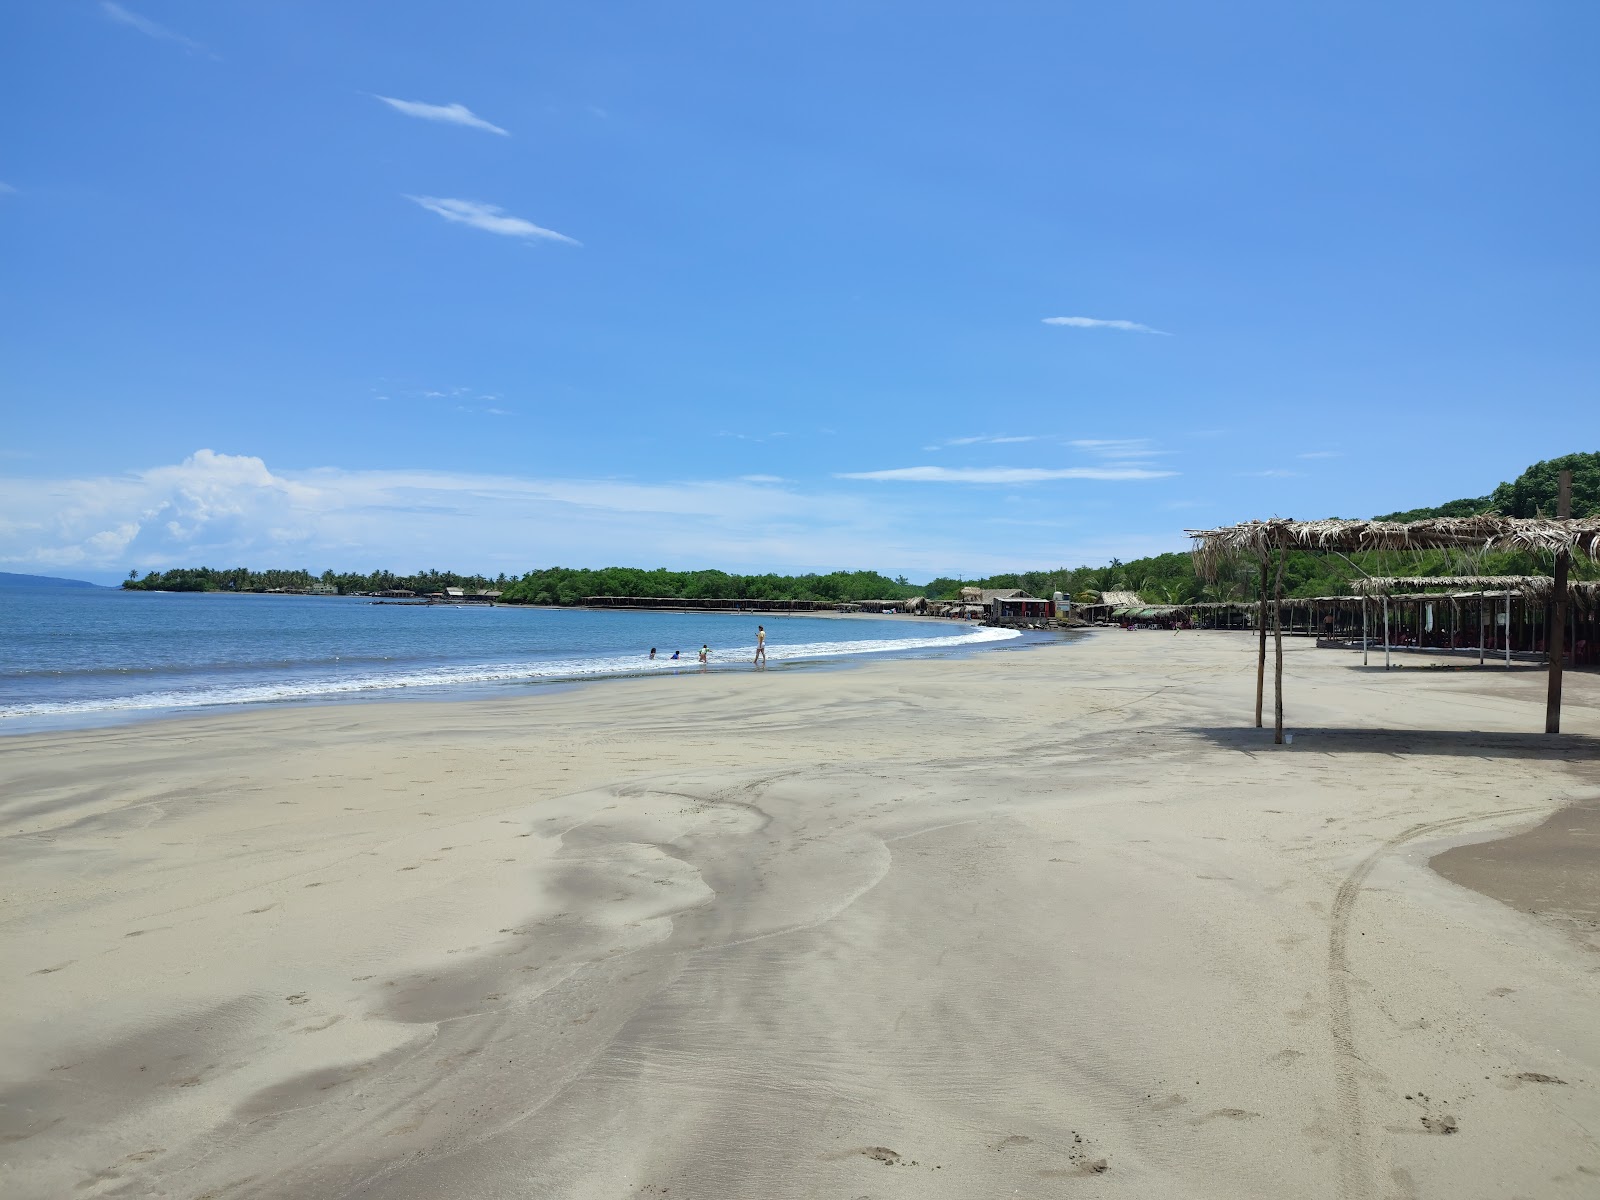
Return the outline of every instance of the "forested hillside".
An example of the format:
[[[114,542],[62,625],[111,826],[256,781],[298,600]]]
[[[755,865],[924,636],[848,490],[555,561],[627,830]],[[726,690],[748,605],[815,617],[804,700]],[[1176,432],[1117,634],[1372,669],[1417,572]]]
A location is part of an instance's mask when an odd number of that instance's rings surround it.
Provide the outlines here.
[[[1510,483],[1502,483],[1486,496],[1451,501],[1434,508],[1422,508],[1387,514],[1378,519],[1404,521],[1435,517],[1474,516],[1492,512],[1515,517],[1557,516],[1558,473],[1564,469],[1572,471],[1572,517],[1600,516],[1600,452],[1572,454],[1534,464]]]

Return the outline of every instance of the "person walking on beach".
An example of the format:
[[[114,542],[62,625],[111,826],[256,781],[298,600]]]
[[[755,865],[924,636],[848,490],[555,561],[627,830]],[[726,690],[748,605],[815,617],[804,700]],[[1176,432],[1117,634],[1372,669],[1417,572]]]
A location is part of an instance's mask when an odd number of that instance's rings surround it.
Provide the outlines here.
[[[758,625],[757,642],[755,652],[754,664],[764,666],[766,663],[766,655],[764,626]]]

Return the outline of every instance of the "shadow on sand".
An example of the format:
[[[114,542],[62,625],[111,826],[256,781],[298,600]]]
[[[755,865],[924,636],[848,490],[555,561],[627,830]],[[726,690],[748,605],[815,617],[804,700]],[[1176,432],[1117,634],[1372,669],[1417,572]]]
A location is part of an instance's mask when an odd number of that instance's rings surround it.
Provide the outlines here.
[[[1402,754],[1436,756],[1466,756],[1521,759],[1592,761],[1600,760],[1600,739],[1589,735],[1445,730],[1408,730],[1292,727],[1293,745],[1274,746],[1272,728],[1234,727],[1189,727],[1187,731],[1226,749],[1251,752],[1273,750],[1285,752]]]

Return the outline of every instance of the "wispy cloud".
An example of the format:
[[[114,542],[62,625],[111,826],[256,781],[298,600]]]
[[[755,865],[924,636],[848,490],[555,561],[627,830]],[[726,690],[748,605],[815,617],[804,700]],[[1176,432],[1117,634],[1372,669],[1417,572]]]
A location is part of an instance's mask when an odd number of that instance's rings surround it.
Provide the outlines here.
[[[1307,452],[1298,454],[1297,457],[1301,459],[1328,459],[1339,458],[1344,456],[1343,452],[1331,450]]]
[[[217,57],[200,43],[165,27],[150,19],[131,11],[113,0],[101,0],[100,9],[110,20],[135,30],[154,39],[173,42],[193,52],[205,54],[213,58]]]
[[[752,434],[743,432],[723,430],[718,432],[717,436],[739,440],[760,443],[771,440],[788,438],[792,435],[786,431],[777,431],[764,434]]]
[[[980,444],[1014,444],[1032,442],[1040,439],[1035,435],[1001,435],[995,436],[982,435],[949,439],[940,444],[947,446],[960,446]]]
[[[1175,452],[1155,448],[1149,438],[1127,438],[1123,439],[1074,439],[1068,444],[1096,457],[1111,460],[1141,459],[1169,455]]]
[[[461,103],[439,105],[416,101],[409,101],[375,94],[375,98],[404,114],[419,119],[452,124],[486,131],[508,137],[510,132],[478,116]]]
[[[18,189],[7,183],[0,181],[0,195],[16,194]]]
[[[491,233],[524,239],[556,241],[576,246],[581,244],[577,240],[524,219],[508,215],[500,207],[467,200],[421,196],[408,196],[413,202],[449,221],[460,223]]]
[[[1250,478],[1288,478],[1299,477],[1300,473],[1295,471],[1280,468],[1238,473],[1239,477]]]
[[[1140,323],[1117,319],[1102,319],[1078,316],[1046,317],[1042,322],[1048,325],[1087,329],[1105,328],[1127,332],[1147,333],[1163,336],[1172,336],[1168,333]]]
[[[1019,484],[1068,479],[1111,480],[1143,480],[1169,477],[1177,473],[1130,467],[1013,468],[1009,467],[969,468],[951,468],[935,466],[919,466],[864,472],[838,473],[835,478],[895,482],[918,482],[992,484]]]
[[[757,484],[779,484],[787,481],[782,477],[768,474],[749,474],[738,477],[741,482]]]

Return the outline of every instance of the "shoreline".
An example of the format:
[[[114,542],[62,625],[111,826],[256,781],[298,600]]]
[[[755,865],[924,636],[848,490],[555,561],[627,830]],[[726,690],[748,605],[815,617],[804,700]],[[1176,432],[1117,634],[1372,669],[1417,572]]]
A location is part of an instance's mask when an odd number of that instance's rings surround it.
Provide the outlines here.
[[[687,658],[675,664],[661,657],[652,664],[642,661],[637,669],[541,676],[524,676],[413,683],[392,682],[342,690],[334,686],[302,694],[243,700],[219,700],[193,704],[155,705],[121,704],[67,712],[27,713],[0,716],[0,742],[34,733],[59,732],[180,719],[186,716],[245,710],[272,710],[294,706],[337,707],[362,704],[458,703],[502,697],[510,700],[525,690],[547,691],[649,678],[676,678],[754,669],[744,658],[716,660],[704,665]],[[782,672],[821,669],[849,669],[872,661],[929,657],[959,657],[1004,647],[1021,648],[1067,639],[1072,632],[1018,631],[1015,636],[977,642],[961,641],[956,644],[814,653],[795,658],[774,657],[765,670]],[[911,615],[825,614],[833,619],[920,622],[961,625],[965,632],[988,627]],[[791,614],[808,620],[820,614]],[[952,640],[965,634],[951,633]]]
[[[0,859],[10,886],[0,917],[9,1023],[0,1030],[0,1121],[7,1195],[156,1193],[474,1199],[528,1190],[585,1200],[624,1195],[879,1195],[954,1200],[1083,1184],[1114,1200],[1165,1194],[1346,1200],[1404,1178],[1415,1195],[1584,1197],[1600,1167],[1600,982],[1592,950],[1426,867],[1436,839],[1514,839],[1597,791],[1589,751],[1600,739],[1600,679],[1568,677],[1570,737],[1541,738],[1542,679],[1449,672],[1361,673],[1343,656],[1287,644],[1294,746],[1252,728],[1255,641],[1197,634],[1088,637],[1023,653],[863,662],[848,672],[710,672],[689,689],[661,680],[476,700],[255,709],[13,739],[0,759]]]

